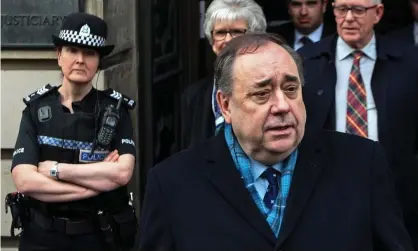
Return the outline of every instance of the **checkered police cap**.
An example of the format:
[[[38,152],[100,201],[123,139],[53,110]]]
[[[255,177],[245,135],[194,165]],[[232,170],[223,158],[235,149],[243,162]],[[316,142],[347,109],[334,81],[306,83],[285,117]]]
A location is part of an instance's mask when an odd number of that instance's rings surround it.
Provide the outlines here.
[[[79,31],[69,30],[61,30],[59,34],[59,38],[60,38],[71,43],[81,44],[96,47],[102,47],[106,45],[106,39],[103,37],[89,33],[84,33],[81,31],[83,28]],[[90,28],[86,25],[83,29],[87,30]]]
[[[68,15],[64,20],[60,31],[58,36],[54,35],[52,36],[55,46],[75,45],[92,48],[98,50],[102,56],[109,54],[113,50],[114,46],[106,44],[107,34],[107,26],[106,22],[102,19],[96,16],[90,14],[77,12]]]

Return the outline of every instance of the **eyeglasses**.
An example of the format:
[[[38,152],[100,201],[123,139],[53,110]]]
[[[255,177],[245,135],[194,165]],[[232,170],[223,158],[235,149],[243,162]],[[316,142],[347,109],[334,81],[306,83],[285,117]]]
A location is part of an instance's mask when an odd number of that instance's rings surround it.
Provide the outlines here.
[[[348,11],[352,11],[351,12],[354,17],[364,17],[367,11],[368,10],[377,7],[377,5],[373,5],[373,6],[366,7],[360,6],[350,6],[352,7],[344,6],[334,6],[334,15],[337,17],[344,17],[347,15]]]
[[[225,39],[227,34],[231,34],[229,35],[233,38],[244,35],[247,31],[246,29],[233,29],[227,30],[222,29],[218,30],[212,30],[212,35],[213,39],[217,41],[221,41]]]

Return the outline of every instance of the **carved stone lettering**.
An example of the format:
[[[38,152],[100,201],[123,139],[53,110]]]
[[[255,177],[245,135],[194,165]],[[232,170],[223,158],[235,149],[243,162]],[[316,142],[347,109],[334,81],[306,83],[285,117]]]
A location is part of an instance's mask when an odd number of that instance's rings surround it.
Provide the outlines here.
[[[1,7],[2,11],[1,16],[1,44],[2,48],[17,48],[21,47],[25,48],[38,47],[53,47],[51,35],[59,33],[59,29],[63,21],[68,14],[79,10],[79,0],[8,0],[6,1],[1,1]]]

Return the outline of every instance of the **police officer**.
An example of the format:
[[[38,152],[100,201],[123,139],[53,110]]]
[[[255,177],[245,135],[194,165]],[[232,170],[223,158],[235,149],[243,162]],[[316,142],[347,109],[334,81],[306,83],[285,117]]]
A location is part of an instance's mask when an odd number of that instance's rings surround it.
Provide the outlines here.
[[[126,187],[132,175],[135,161],[135,145],[132,139],[133,130],[128,110],[134,108],[136,102],[114,90],[100,91],[94,88],[92,81],[98,71],[101,58],[112,51],[114,45],[106,45],[107,31],[107,24],[98,17],[83,13],[74,13],[67,16],[58,36],[53,36],[59,66],[62,72],[62,81],[60,86],[47,85],[23,99],[26,106],[23,113],[12,162],[12,175],[18,191],[24,195],[28,209],[28,213],[21,237],[19,250],[105,250],[113,247],[119,250],[129,250],[137,225]]]

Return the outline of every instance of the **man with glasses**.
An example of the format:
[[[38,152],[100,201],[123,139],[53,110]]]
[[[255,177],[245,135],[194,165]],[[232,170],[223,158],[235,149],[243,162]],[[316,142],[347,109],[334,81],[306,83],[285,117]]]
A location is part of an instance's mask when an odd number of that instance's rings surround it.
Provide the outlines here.
[[[418,68],[416,63],[417,53],[411,46],[400,47],[387,38],[376,35],[373,28],[383,16],[384,8],[380,0],[336,0],[333,5],[338,35],[333,37],[327,38],[312,46],[309,50],[301,49],[300,54],[305,58],[305,70],[306,86],[303,90],[310,125],[357,135],[379,142],[385,148],[396,184],[399,202],[403,208],[405,223],[418,251],[418,162],[416,158],[418,146]]]
[[[262,9],[254,0],[213,0],[206,11],[204,23],[204,29],[206,37],[214,53],[218,55],[223,48],[234,38],[252,32],[265,32],[267,25],[265,17]],[[181,148],[183,149],[203,141],[211,137],[220,131],[224,123],[224,120],[215,98],[216,90],[213,76],[209,76],[189,86],[185,91],[182,97],[181,130]]]
[[[335,26],[331,24],[324,24],[324,14],[325,14],[328,1],[326,0],[287,0],[288,6],[288,12],[291,19],[291,22],[283,24],[279,26],[269,28],[268,32],[280,35],[284,38],[293,49],[297,50],[301,48],[305,45],[317,42],[322,38],[335,33]]]
[[[392,32],[392,33],[388,35],[395,40],[406,44],[418,46],[418,0],[409,0],[410,5],[412,12],[412,14],[414,21],[413,23],[407,26],[402,29]]]

